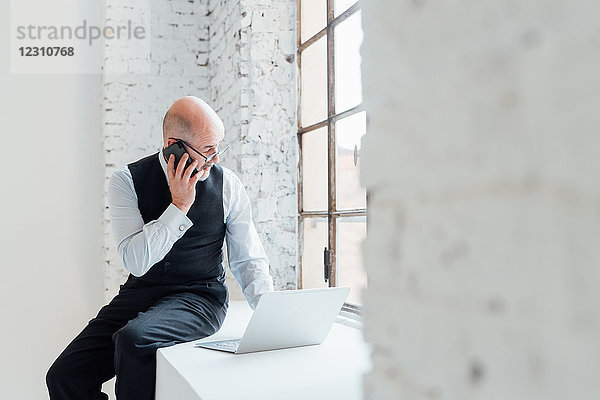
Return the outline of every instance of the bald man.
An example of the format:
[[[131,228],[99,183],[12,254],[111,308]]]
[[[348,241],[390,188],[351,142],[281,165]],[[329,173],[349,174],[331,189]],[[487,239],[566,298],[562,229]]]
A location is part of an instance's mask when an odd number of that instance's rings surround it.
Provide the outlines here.
[[[227,242],[229,267],[239,283],[250,306],[255,307],[262,293],[273,290],[268,261],[251,218],[250,204],[243,185],[233,172],[217,165],[226,146],[222,121],[206,103],[197,97],[188,96],[177,100],[166,113],[163,122],[163,149],[128,165],[115,172],[109,181],[108,196],[110,216],[118,251],[130,275],[117,294],[64,350],[50,368],[46,376],[50,399],[109,399],[101,390],[102,384],[116,375],[115,392],[119,400],[154,400],[155,386],[156,352],[158,348],[195,340],[214,334],[221,327],[227,311],[229,298],[223,262],[223,241]],[[173,156],[166,158],[164,149],[174,144],[184,146],[186,153],[176,165]],[[193,163],[185,168],[188,157]]]

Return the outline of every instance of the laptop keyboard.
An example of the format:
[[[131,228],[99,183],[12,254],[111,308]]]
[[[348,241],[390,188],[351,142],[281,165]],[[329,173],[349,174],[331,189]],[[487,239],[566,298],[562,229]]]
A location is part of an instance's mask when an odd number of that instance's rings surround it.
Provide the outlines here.
[[[242,339],[238,340],[234,340],[216,343],[214,343],[214,346],[220,348],[233,351],[237,350],[240,344],[241,340]]]

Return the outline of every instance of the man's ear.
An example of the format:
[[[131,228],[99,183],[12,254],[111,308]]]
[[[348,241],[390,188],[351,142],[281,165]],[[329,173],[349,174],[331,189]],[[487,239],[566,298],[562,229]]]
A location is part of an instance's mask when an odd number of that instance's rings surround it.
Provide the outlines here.
[[[177,142],[177,140],[170,138],[171,139],[167,139],[166,146],[165,144],[164,148],[168,147],[173,144]]]

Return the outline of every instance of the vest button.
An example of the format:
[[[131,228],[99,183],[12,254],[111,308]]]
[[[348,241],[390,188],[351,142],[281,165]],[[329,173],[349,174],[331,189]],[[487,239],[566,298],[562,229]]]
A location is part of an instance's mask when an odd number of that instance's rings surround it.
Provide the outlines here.
[[[183,224],[179,226],[179,230],[182,231],[186,230],[185,229],[185,227]]]
[[[168,261],[167,260],[164,264],[165,266],[169,266],[171,263]]]

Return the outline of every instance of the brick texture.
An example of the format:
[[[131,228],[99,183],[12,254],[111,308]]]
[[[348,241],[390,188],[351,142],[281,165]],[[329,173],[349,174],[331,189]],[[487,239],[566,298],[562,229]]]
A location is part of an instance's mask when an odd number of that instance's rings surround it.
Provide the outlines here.
[[[252,203],[254,220],[270,260],[276,288],[296,288],[296,208],[290,206],[296,198],[296,72],[293,60],[295,29],[295,3],[291,1],[159,1],[122,3],[111,0],[107,2],[107,20],[119,23],[129,20],[147,27],[149,39],[138,46],[114,41],[106,44],[104,70],[104,148],[107,182],[114,170],[162,147],[162,116],[175,99],[187,95],[195,95],[204,99],[213,107],[224,121],[227,139],[232,143],[222,164],[236,172],[245,185]],[[105,285],[107,301],[114,296],[127,274],[117,253],[111,230],[108,211],[105,207]],[[232,299],[242,298],[234,279],[229,275],[228,282],[232,291]],[[279,20],[278,24],[265,23],[265,19]]]

